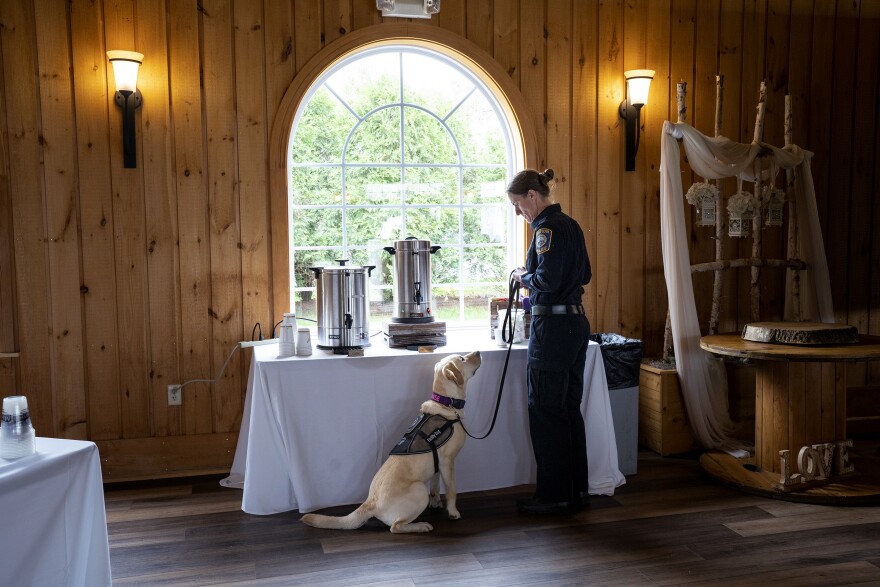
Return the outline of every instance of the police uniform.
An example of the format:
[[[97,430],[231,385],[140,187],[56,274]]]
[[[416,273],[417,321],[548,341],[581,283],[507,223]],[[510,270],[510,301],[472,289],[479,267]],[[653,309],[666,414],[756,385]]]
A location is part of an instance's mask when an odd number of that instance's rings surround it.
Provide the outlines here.
[[[531,224],[534,234],[527,256],[526,271],[521,278],[522,284],[528,289],[532,306],[532,315],[528,354],[528,400],[530,433],[537,466],[536,497],[553,502],[571,502],[588,493],[587,455],[584,423],[580,408],[583,392],[583,377],[590,326],[581,304],[583,288],[591,279],[591,268],[582,231],[577,222],[562,212],[560,204],[552,204],[543,210]]]

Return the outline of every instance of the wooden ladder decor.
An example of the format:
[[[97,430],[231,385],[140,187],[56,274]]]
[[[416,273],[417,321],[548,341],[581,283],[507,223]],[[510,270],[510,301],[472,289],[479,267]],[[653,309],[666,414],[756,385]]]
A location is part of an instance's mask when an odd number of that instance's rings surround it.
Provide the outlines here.
[[[793,169],[786,169],[785,193],[788,204],[788,230],[786,259],[767,259],[763,257],[762,233],[765,207],[768,199],[763,196],[762,159],[766,154],[763,149],[754,160],[754,198],[755,208],[752,219],[752,253],[750,258],[724,259],[723,237],[726,224],[724,210],[724,199],[719,180],[715,180],[718,191],[715,203],[715,261],[691,265],[691,273],[714,271],[712,303],[709,325],[709,334],[716,334],[718,329],[724,270],[750,267],[750,305],[752,322],[760,322],[760,285],[763,267],[791,269],[788,275],[792,297],[792,320],[801,321],[799,291],[800,271],[806,268],[806,263],[799,258],[797,206],[795,191],[795,174]],[[759,93],[753,139],[755,143],[762,143],[766,106],[766,82],[762,81]],[[716,80],[715,136],[720,137],[723,101],[723,75],[719,74]],[[686,81],[677,83],[677,101],[678,123],[686,122],[687,115],[686,98]],[[792,145],[792,104],[790,95],[785,96],[785,146]],[[670,315],[668,309],[663,344],[663,359],[668,360],[673,353]],[[769,187],[772,188],[774,178],[770,177]]]

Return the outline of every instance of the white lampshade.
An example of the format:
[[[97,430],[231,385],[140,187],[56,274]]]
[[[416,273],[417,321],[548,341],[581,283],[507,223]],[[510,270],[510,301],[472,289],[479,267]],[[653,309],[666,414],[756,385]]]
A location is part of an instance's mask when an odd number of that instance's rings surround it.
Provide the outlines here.
[[[624,72],[627,85],[627,95],[630,103],[634,105],[645,105],[647,102],[650,84],[655,74],[655,70],[640,69],[642,70],[630,70]]]
[[[134,92],[137,88],[137,79],[139,66],[142,62],[144,55],[138,52],[119,50],[106,51],[109,60],[113,66],[116,83],[117,91],[129,91]]]

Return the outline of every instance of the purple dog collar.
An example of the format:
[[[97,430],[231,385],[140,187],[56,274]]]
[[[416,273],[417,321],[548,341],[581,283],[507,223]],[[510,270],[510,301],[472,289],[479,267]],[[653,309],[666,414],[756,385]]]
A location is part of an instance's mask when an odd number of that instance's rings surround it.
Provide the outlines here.
[[[445,406],[450,406],[455,409],[462,409],[465,404],[465,400],[461,399],[457,399],[451,398],[437,394],[436,392],[432,392],[432,400],[441,404]]]

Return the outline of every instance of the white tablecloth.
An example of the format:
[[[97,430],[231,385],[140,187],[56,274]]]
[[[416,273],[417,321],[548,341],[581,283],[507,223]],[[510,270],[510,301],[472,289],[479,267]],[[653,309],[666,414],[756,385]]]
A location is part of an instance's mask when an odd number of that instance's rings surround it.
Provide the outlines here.
[[[448,344],[429,354],[389,348],[381,340],[365,350],[365,357],[351,358],[316,349],[311,357],[278,358],[278,345],[254,346],[241,431],[230,476],[221,482],[227,487],[243,487],[242,510],[254,514],[269,514],[296,509],[305,513],[330,506],[359,503],[365,499],[371,479],[418,412],[421,403],[430,398],[434,364],[444,355],[481,350],[482,366],[468,384],[463,423],[474,437],[484,434],[490,426],[506,351],[488,338],[488,333],[481,331],[449,332]],[[514,344],[495,430],[486,440],[468,438],[456,461],[456,480],[459,493],[534,483],[535,467],[528,432],[526,377],[527,346]],[[598,344],[590,343],[587,355],[583,409],[586,424],[590,493],[611,495],[625,480],[620,471],[604,368]]]
[[[36,454],[15,460],[0,459],[0,558],[0,584],[19,587],[89,586],[111,586],[111,571],[100,462],[96,445],[90,442],[37,437]]]

